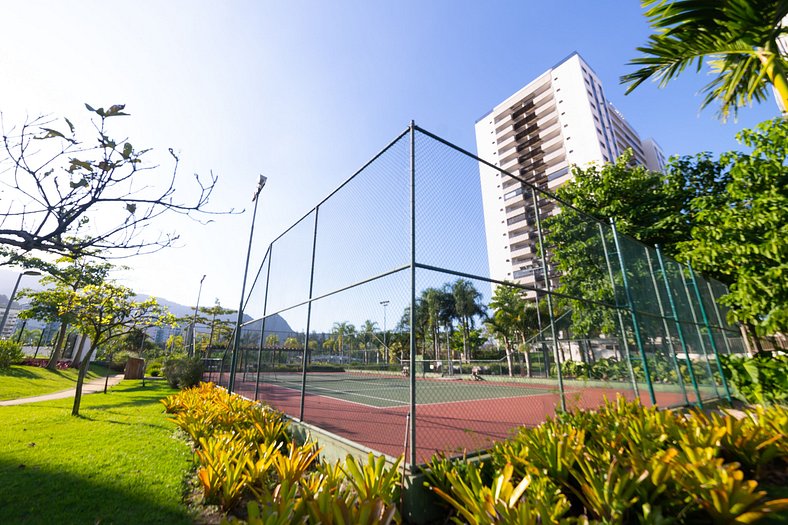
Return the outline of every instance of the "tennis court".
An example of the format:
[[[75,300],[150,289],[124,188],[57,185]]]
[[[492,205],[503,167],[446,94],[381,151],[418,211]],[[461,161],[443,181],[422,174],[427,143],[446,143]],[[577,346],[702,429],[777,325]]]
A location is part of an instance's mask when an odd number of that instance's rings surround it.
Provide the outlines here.
[[[343,373],[327,372],[325,373],[308,373],[306,383],[307,393],[377,408],[389,408],[409,405],[409,379],[404,376],[347,372]],[[526,396],[551,394],[556,392],[551,386],[536,385],[530,386],[524,383],[497,383],[469,380],[462,377],[455,378],[418,378],[419,386],[416,391],[416,405],[426,405],[480,400],[509,399]],[[282,374],[260,373],[260,382],[293,390],[300,394],[302,383],[301,373],[286,373]],[[254,376],[249,373],[247,380],[254,380]]]
[[[301,401],[302,375],[298,373],[261,373],[256,391],[257,374],[238,375],[235,389],[239,394],[258,399],[291,416],[370,449],[395,457],[405,452],[405,441],[408,425],[409,399],[409,378],[403,375],[355,372],[307,373],[303,400],[304,410],[301,418]],[[474,381],[467,374],[455,378],[417,377],[416,400],[416,456],[419,463],[427,462],[435,453],[443,452],[449,455],[460,455],[486,449],[494,442],[507,439],[517,427],[538,425],[560,408],[560,396],[556,386],[514,377],[509,381]],[[590,388],[580,386],[564,388],[571,408],[593,408],[619,395],[634,399],[634,393],[624,388]],[[664,402],[681,402],[681,395],[664,392]]]

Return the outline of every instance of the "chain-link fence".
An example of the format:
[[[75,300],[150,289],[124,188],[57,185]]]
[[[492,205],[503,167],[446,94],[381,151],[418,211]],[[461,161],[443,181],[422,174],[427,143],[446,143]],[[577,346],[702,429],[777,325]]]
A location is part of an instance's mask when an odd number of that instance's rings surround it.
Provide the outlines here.
[[[495,167],[498,181],[506,187],[507,233],[511,257],[524,262],[509,279],[492,279],[479,186],[479,165],[493,166],[416,126],[411,126],[321,203],[271,243],[254,277],[243,311],[254,319],[243,324],[232,371],[229,351],[212,362],[209,378],[251,398],[262,400],[293,417],[392,457],[405,452],[407,463],[418,466],[438,451],[451,455],[482,450],[520,425],[536,425],[559,410],[594,406],[619,395],[662,406],[697,404],[729,396],[718,355],[744,352],[740,332],[726,323],[726,310],[716,301],[726,287],[693,272],[655,249],[619,234],[614,225],[600,222],[558,202],[553,195]]]

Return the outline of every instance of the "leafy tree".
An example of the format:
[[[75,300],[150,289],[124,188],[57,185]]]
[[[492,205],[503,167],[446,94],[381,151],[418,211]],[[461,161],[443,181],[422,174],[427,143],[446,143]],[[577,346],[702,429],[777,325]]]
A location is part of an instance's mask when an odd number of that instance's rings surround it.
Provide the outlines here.
[[[278,347],[280,343],[280,339],[278,335],[274,334],[269,334],[265,339],[265,346],[268,347]]]
[[[112,137],[107,120],[126,115],[123,105],[95,109],[86,105],[93,118],[97,139],[80,140],[71,121],[40,117],[27,121],[20,127],[2,131],[5,159],[0,160],[5,206],[0,218],[0,258],[3,264],[20,263],[24,265],[37,264],[31,257],[36,253],[46,252],[77,259],[87,256],[106,258],[154,251],[169,246],[178,238],[177,234],[161,232],[154,235],[151,227],[158,218],[168,213],[189,215],[210,213],[206,207],[217,180],[212,174],[207,184],[196,176],[197,191],[195,200],[187,203],[175,200],[178,158],[170,148],[174,161],[171,173],[164,177],[153,166],[143,163],[149,150],[136,147],[129,141]]]
[[[628,166],[623,162],[573,171],[574,179],[558,189],[558,196],[578,209],[564,207],[561,212],[545,221],[549,244],[547,250],[561,275],[559,291],[570,296],[607,303],[615,301],[606,265],[599,226],[581,212],[592,214],[601,219],[614,218],[621,233],[630,235],[647,244],[661,244],[667,253],[730,286],[730,293],[721,300],[730,307],[730,321],[742,322],[764,334],[788,329],[785,306],[788,302],[788,291],[784,274],[788,261],[786,239],[788,200],[786,185],[786,157],[788,153],[788,120],[777,119],[760,124],[756,130],[744,130],[737,137],[752,152],[728,152],[715,159],[709,153],[671,159],[664,174]],[[577,334],[609,333],[615,330],[614,312],[582,300],[562,299],[562,303],[572,309],[572,325]],[[649,268],[634,265],[628,270],[634,274],[646,274]],[[602,227],[609,250],[613,242],[606,227]]]
[[[90,348],[81,361],[72,411],[72,415],[78,415],[81,399],[82,387],[92,355],[98,347],[134,329],[144,326],[161,325],[166,323],[174,324],[174,317],[158,305],[154,297],[141,302],[133,301],[134,293],[128,288],[109,282],[105,282],[98,285],[88,285],[74,292],[69,301],[69,311],[73,316],[73,324],[84,334],[90,338]]]
[[[217,322],[217,317],[232,314],[237,312],[238,310],[228,309],[221,306],[218,297],[215,301],[214,306],[210,307],[201,307],[199,311],[211,317],[210,327],[211,327],[208,343],[208,348],[213,348],[215,332],[218,332],[217,340],[221,340],[223,336],[228,336],[232,329],[233,322],[220,320]]]
[[[112,266],[106,263],[95,263],[84,257],[80,258],[62,257],[50,268],[51,275],[44,277],[40,280],[41,284],[53,287],[40,291],[22,290],[20,296],[30,298],[30,306],[24,311],[19,314],[21,319],[36,319],[48,322],[60,321],[60,327],[56,345],[50,357],[47,368],[55,371],[59,359],[61,358],[67,332],[75,317],[74,302],[76,292],[89,285],[100,285],[105,279]]]
[[[781,23],[788,14],[788,3],[782,0],[722,0],[705,2],[692,0],[642,0],[646,16],[655,31],[649,38],[648,44],[637,48],[644,56],[634,59],[629,63],[641,68],[622,77],[622,83],[629,84],[627,94],[649,78],[657,79],[661,88],[690,66],[700,71],[704,59],[708,59],[714,77],[704,88],[705,96],[702,108],[717,100],[721,104],[720,113],[724,119],[732,112],[735,116],[738,107],[769,98],[768,85],[774,86],[784,110],[788,110],[788,58],[780,50],[778,40],[788,34],[788,27]]]
[[[719,163],[727,169],[729,181],[725,194],[695,199],[692,204],[697,217],[691,239],[681,244],[682,253],[698,270],[708,272],[730,283],[730,293],[721,300],[730,307],[730,317],[734,320],[752,325],[762,334],[788,331],[788,165],[788,122],[784,118],[762,123],[754,130],[744,130],[737,135],[739,141],[753,150],[749,153],[729,152],[721,155]]]

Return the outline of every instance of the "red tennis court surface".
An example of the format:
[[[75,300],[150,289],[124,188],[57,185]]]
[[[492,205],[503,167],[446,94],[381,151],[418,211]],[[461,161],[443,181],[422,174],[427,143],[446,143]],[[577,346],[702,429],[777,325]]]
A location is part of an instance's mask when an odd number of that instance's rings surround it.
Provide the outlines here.
[[[560,397],[551,386],[532,384],[530,390],[543,388],[546,392],[514,397],[416,405],[416,456],[419,463],[427,462],[436,452],[444,452],[451,456],[487,449],[493,442],[505,439],[519,426],[536,426],[555,413],[556,408],[560,406]],[[395,457],[404,453],[408,406],[379,408],[325,396],[307,393],[305,397],[303,421],[371,449]],[[594,408],[621,395],[630,400],[635,397],[631,390],[619,390],[612,388],[566,388],[567,409]],[[298,420],[300,409],[300,391],[262,382],[259,386],[258,399]],[[660,406],[680,405],[685,401],[680,393],[656,392]],[[235,392],[252,400],[255,396],[255,382],[242,382],[240,374],[236,379]],[[641,403],[649,404],[648,393],[640,392]],[[226,373],[220,383],[227,384]]]

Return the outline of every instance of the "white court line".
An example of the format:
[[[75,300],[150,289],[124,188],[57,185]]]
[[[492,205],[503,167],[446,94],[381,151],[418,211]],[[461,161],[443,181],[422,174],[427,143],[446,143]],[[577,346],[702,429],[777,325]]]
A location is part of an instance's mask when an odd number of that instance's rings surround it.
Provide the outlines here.
[[[378,409],[392,408],[404,406],[408,406],[408,401],[395,400],[377,396],[373,396],[316,386],[313,386],[312,389],[325,391],[336,394],[342,394],[396,403],[394,406],[380,407],[346,399],[323,394],[318,394],[319,396],[360,405]],[[542,393],[527,394],[516,396],[508,396],[484,398],[465,399],[452,401],[443,401],[431,403],[419,403],[419,405],[424,406],[446,405],[477,401],[498,401],[509,400],[524,397],[537,397],[556,394],[556,392],[549,391]],[[300,392],[301,383],[293,381],[280,383],[278,377],[276,383],[268,382],[272,385],[279,386]],[[374,382],[368,382],[367,384],[374,384]],[[296,385],[296,387],[290,386],[291,385]],[[430,385],[430,382],[425,383]]]
[[[383,397],[360,394],[317,386],[313,386],[309,389],[328,391],[327,392],[338,394],[342,394],[395,403],[394,407],[379,407],[358,402],[348,400],[344,398],[321,394],[321,396],[366,406],[374,408],[390,408],[408,405],[407,401],[395,400]],[[300,383],[290,382],[280,383],[269,382],[275,386],[279,386],[300,392]],[[290,385],[297,385],[297,388],[293,386]]]

